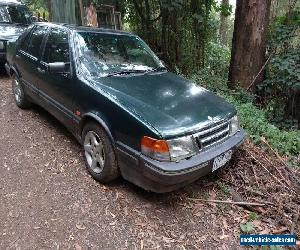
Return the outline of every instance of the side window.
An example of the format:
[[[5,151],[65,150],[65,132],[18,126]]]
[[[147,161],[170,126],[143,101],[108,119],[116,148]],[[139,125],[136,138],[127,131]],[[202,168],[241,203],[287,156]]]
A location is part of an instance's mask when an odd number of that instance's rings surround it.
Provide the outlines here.
[[[47,41],[44,54],[43,59],[44,62],[49,63],[62,62],[69,63],[70,59],[69,50],[69,43],[68,34],[66,31],[57,29],[51,29],[51,31]]]
[[[28,46],[27,50],[25,50],[26,52],[35,57],[38,58],[40,54],[41,45],[44,37],[47,32],[47,29],[49,28],[42,26],[37,26],[33,31]],[[24,39],[27,40],[27,39],[28,38]]]
[[[30,31],[26,31],[20,36],[19,40],[20,38],[20,49],[24,51],[27,51],[28,46],[32,32],[32,29],[28,30]]]

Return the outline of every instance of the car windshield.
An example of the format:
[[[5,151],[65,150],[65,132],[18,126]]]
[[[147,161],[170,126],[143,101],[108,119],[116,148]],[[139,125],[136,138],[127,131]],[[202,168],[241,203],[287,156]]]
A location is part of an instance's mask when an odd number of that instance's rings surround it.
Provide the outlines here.
[[[75,39],[80,67],[85,73],[93,77],[104,77],[124,74],[139,73],[161,70],[165,69],[162,63],[146,44],[138,37],[129,35],[111,34],[106,34],[94,32],[76,32]]]
[[[0,6],[0,23],[10,23],[27,24],[31,24],[33,19],[32,20],[32,15],[31,13],[26,6],[25,6],[19,5],[21,6]]]

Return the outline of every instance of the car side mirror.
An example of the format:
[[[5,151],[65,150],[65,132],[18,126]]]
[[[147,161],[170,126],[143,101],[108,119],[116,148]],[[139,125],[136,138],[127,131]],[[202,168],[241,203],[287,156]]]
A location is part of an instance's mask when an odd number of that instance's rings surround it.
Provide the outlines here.
[[[49,63],[48,66],[48,71],[51,73],[69,73],[70,69],[69,71],[69,64],[62,62],[57,62],[53,63]]]

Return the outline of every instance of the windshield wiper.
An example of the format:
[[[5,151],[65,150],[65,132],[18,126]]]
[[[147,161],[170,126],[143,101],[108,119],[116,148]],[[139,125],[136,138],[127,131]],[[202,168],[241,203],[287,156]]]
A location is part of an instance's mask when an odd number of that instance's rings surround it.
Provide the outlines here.
[[[126,70],[128,71],[123,71],[113,72],[106,75],[106,77],[110,77],[118,75],[126,75],[136,73],[144,73],[147,71],[139,70]]]
[[[159,67],[155,68],[154,68],[146,72],[147,73],[151,73],[158,72],[167,71],[167,68],[162,66]]]
[[[20,26],[28,25],[29,27],[30,24],[25,22],[23,23],[14,23],[15,25]]]

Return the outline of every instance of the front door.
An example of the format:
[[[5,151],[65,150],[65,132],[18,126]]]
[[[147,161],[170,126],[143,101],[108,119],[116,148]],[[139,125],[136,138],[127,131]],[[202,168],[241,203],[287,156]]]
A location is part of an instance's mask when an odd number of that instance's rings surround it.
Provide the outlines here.
[[[72,129],[73,122],[73,105],[72,82],[72,75],[70,71],[70,52],[68,32],[62,29],[51,28],[45,47],[43,56],[37,68],[37,72],[39,80],[39,93],[44,107],[66,126]],[[67,66],[66,72],[56,73],[51,72],[47,69],[50,63],[64,62]]]

